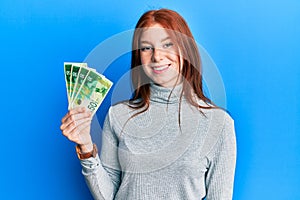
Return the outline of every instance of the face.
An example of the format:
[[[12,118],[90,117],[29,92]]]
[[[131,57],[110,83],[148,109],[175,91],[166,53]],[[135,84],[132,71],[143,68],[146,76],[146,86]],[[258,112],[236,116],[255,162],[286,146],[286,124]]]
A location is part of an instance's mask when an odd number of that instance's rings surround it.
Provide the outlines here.
[[[170,37],[166,30],[159,24],[154,24],[154,25],[144,30],[139,41],[140,45],[140,51],[141,61],[145,74],[155,83],[164,87],[170,88],[177,84],[181,82],[181,80],[178,75],[179,75],[180,64],[178,48],[175,43]]]

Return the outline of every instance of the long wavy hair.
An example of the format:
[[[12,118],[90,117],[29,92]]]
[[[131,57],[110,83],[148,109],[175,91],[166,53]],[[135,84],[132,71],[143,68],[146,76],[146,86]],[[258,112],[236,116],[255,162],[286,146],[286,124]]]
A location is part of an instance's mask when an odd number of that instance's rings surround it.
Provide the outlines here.
[[[149,108],[150,98],[150,80],[144,72],[141,66],[140,45],[140,39],[144,29],[150,27],[155,24],[160,24],[170,35],[170,36],[177,46],[179,53],[178,57],[181,62],[182,68],[179,73],[182,77],[183,81],[182,85],[182,89],[180,97],[180,102],[181,101],[183,94],[190,104],[198,108],[202,114],[201,109],[208,109],[217,107],[209,98],[204,95],[202,80],[202,68],[199,50],[192,34],[186,22],[177,12],[167,9],[161,9],[157,10],[151,10],[144,13],[139,20],[136,25],[133,37],[132,46],[131,71],[131,76],[134,92],[132,97],[129,102],[129,107],[136,109],[144,108],[139,112],[136,115],[145,111]],[[195,98],[195,95],[207,104],[204,106],[199,104]],[[180,116],[181,102],[179,104],[179,116]],[[180,124],[180,117],[179,118],[179,126]]]

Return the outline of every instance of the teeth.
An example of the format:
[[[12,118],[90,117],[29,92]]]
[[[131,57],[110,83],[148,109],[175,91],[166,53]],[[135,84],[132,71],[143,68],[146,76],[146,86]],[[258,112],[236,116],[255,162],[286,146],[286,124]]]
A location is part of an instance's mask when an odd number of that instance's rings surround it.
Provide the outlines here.
[[[166,65],[165,66],[159,67],[154,67],[153,66],[154,70],[161,71],[168,68],[170,66]]]

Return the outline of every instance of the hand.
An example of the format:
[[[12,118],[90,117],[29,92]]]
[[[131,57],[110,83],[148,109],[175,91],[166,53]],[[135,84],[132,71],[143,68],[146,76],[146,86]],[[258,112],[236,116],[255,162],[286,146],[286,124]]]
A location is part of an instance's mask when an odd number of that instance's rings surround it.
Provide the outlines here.
[[[92,117],[92,113],[90,111],[86,111],[86,109],[82,107],[78,107],[69,111],[61,120],[62,124],[60,127],[61,130],[63,135],[69,139],[69,140],[78,144],[80,148],[82,153],[88,152],[92,151],[93,147],[93,144],[90,133],[90,129]]]

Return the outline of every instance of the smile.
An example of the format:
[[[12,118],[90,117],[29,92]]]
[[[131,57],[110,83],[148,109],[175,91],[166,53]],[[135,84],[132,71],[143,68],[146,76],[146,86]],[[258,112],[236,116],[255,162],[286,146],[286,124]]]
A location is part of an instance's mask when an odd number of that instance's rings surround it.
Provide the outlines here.
[[[156,73],[161,73],[167,70],[167,68],[168,70],[171,65],[172,64],[170,64],[165,64],[167,65],[157,66],[152,67],[152,68],[155,74]]]

